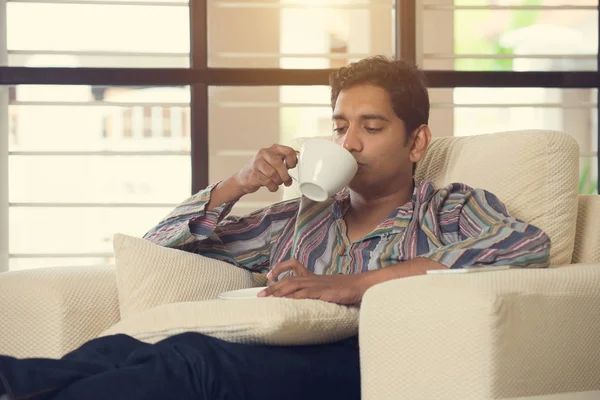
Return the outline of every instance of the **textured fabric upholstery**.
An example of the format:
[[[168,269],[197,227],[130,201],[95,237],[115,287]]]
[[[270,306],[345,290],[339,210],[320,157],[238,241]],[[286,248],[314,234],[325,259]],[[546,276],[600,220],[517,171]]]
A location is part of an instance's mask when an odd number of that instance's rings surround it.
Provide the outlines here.
[[[114,324],[119,320],[119,310],[114,268],[110,266],[78,266],[71,267],[48,268],[4,273],[0,275],[0,353],[20,357],[58,357],[74,349]]]
[[[146,342],[153,343],[178,333],[189,332],[197,332],[229,341],[243,343],[281,345],[297,345],[329,343],[356,335],[358,331],[358,308],[348,307],[316,300],[299,300],[272,298],[257,298],[248,300],[218,300],[168,304],[148,310],[125,319],[109,329],[103,335],[124,333]]]
[[[570,135],[560,132],[535,130],[528,131],[508,132],[466,137],[455,137],[439,138],[432,142],[425,156],[418,165],[415,177],[416,181],[427,180],[434,182],[436,187],[441,187],[453,182],[459,182],[490,191],[505,203],[511,214],[544,230],[552,240],[551,264],[556,265],[567,264],[571,262],[573,252],[577,217],[579,148],[577,142]]]
[[[147,240],[116,233],[114,240],[115,258],[117,269],[117,283],[121,317],[125,318],[136,313],[147,310],[155,306],[170,303],[216,299],[220,292],[246,288],[255,286],[255,280],[261,278],[245,270],[226,263],[191,253],[159,246]]]
[[[215,299],[222,292],[266,284],[266,276],[259,274],[254,274],[226,263],[198,255],[158,246],[146,240],[117,233],[114,241],[118,295],[122,320],[103,335],[125,333],[149,342],[155,342],[177,333],[188,331],[197,331],[231,341],[254,343],[285,344],[299,344],[322,343],[345,338],[355,334],[358,329],[358,310],[311,300],[296,302],[285,299],[257,299],[253,301],[200,301]]]
[[[575,239],[575,245],[572,262],[575,263],[596,263],[600,264],[600,195],[579,195],[579,204],[577,218],[577,227]]]
[[[267,286],[268,282],[268,279],[267,279],[265,274],[259,273],[252,273],[252,281],[253,279],[252,286],[254,287]]]
[[[546,394],[538,396],[514,397],[502,399],[500,400],[596,400],[600,399],[600,391],[587,391],[567,392],[552,394]]]
[[[466,274],[429,275],[386,282],[369,289],[363,300],[359,332],[361,353],[363,400],[495,399],[552,393],[600,390],[600,287],[600,265],[575,265],[549,269],[524,269]]]

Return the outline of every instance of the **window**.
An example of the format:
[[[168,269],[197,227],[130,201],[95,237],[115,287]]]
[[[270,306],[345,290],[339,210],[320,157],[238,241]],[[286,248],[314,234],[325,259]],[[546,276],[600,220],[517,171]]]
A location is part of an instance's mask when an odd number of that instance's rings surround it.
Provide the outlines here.
[[[17,96],[9,102],[8,110],[14,125],[8,136],[8,194],[9,206],[8,221],[10,269],[19,269],[42,265],[109,263],[112,256],[112,237],[115,232],[143,235],[153,224],[167,214],[173,206],[189,195],[190,177],[189,106],[189,87],[130,88],[71,86],[66,87],[19,85],[13,92]],[[39,226],[43,228],[53,234],[40,233]],[[163,135],[166,127],[171,136]]]
[[[425,0],[417,12],[422,27],[418,59],[425,70],[486,71],[526,72],[531,71],[598,71],[598,0]],[[435,134],[442,136],[457,135],[469,135],[519,129],[541,129],[562,130],[574,136],[580,145],[580,192],[585,193],[597,193],[598,181],[598,127],[597,123],[598,89],[563,89],[540,87],[489,88],[481,87],[458,87],[453,89],[435,89],[431,90],[432,104],[432,124]]]
[[[491,70],[496,71],[596,71],[598,67],[597,61],[598,41],[598,0],[426,0],[422,4],[420,11],[422,30],[420,62],[425,69],[443,69],[473,71]]]
[[[431,87],[431,124],[434,136],[471,135],[512,129],[557,129],[571,133],[581,145],[581,193],[593,193],[598,189],[598,80],[590,74],[598,70],[598,13],[596,0],[224,0],[88,0],[28,2],[0,2],[0,25],[7,27],[7,37],[0,36],[0,155],[0,189],[0,270],[57,266],[113,263],[111,239],[116,231],[140,236],[193,191],[233,174],[253,156],[257,148],[277,142],[291,144],[296,137],[331,133],[328,76],[330,70],[372,54],[396,55],[417,61],[426,71]],[[274,194],[262,190],[241,200],[233,212],[246,213],[290,195],[284,190]],[[53,233],[40,242],[31,234],[41,226]]]
[[[280,143],[294,146],[294,139],[308,136],[331,135],[331,109],[329,103],[329,88],[325,86],[268,86],[264,87],[211,87],[209,93],[209,138],[210,148],[209,181],[214,182],[224,179],[238,171],[252,159],[258,148],[267,147],[274,143]],[[233,209],[233,213],[244,214],[284,199],[289,191],[282,187],[277,193],[262,190],[241,199]],[[247,122],[260,120],[260,124]]]
[[[184,197],[190,194],[190,98],[188,86],[160,87],[154,86],[26,85],[9,86],[8,105],[0,108],[8,111],[8,159],[1,162],[7,163],[8,193],[3,200],[8,202],[7,219],[3,218],[0,240],[8,244],[9,270],[42,266],[104,264],[111,262],[113,233],[120,231],[140,236]],[[14,2],[3,3],[2,18],[6,15],[7,38],[0,46],[2,64],[14,67],[63,67],[75,69],[83,67],[165,68],[189,66],[189,3],[180,1],[142,2],[92,2],[82,0],[68,3],[51,1],[42,3]],[[53,233],[37,235],[40,226]],[[0,270],[7,268],[3,259]]]
[[[395,55],[394,17],[394,2],[389,0],[321,1],[300,1],[284,0],[277,2],[256,1],[248,2],[214,0],[208,2],[208,66],[213,67],[243,68],[319,69],[334,68],[373,54]],[[327,86],[276,86],[263,84],[259,87],[211,86],[208,93],[209,107],[209,182],[216,182],[233,174],[250,161],[258,148],[268,146],[275,142],[292,144],[295,137],[331,134],[331,111],[329,101],[329,90]],[[283,188],[276,193],[261,191],[245,197],[234,207],[233,212],[243,214],[266,206],[287,196],[287,190]],[[230,29],[232,25],[238,26],[244,35]]]
[[[208,0],[208,63],[209,67],[276,68],[308,69],[317,68],[329,68],[374,54],[393,55],[395,51],[394,36],[394,2],[390,0],[308,0],[250,1]]]
[[[189,10],[187,2],[173,1],[156,1],[157,5],[149,5],[147,1],[136,4],[132,2],[96,1],[82,0],[67,3],[62,1],[34,3],[7,0],[7,35],[8,65],[15,66],[56,67],[135,67],[140,68],[157,67],[189,67]]]

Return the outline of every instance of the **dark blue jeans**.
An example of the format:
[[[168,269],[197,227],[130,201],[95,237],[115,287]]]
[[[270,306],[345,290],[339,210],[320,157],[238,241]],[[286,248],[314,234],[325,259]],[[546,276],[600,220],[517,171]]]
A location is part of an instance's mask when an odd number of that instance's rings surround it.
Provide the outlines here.
[[[360,399],[359,353],[356,338],[332,344],[322,345],[289,347],[246,345],[227,342],[196,333],[185,333],[168,338],[154,345],[143,343],[123,334],[95,339],[60,359],[18,359],[0,355],[0,394],[7,394],[10,400],[94,400],[99,399],[156,400],[264,400],[269,399],[302,400]]]

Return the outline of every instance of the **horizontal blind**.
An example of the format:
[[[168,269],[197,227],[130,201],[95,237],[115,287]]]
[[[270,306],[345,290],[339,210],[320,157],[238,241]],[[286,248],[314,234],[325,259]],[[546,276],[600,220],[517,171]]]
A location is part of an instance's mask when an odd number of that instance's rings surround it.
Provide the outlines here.
[[[598,2],[593,0],[426,0],[420,3],[417,13],[419,24],[418,59],[421,66],[430,70],[492,71],[598,71]],[[431,89],[432,104],[431,123],[434,133],[440,136],[480,134],[506,130],[531,129],[551,129],[565,131],[575,137],[581,148],[581,169],[580,190],[583,194],[596,192],[598,178],[597,161],[598,154],[597,89],[494,88]]]
[[[8,128],[6,157],[2,160],[9,172],[6,200],[2,212],[7,213],[8,225],[3,222],[3,246],[10,237],[8,258],[10,269],[112,263],[112,234],[120,232],[141,236],[190,193],[190,87],[126,87],[21,85],[4,89],[9,95],[0,120]],[[7,37],[4,55],[9,66],[60,67],[129,67],[142,68],[189,67],[189,3],[180,1],[58,0],[10,0],[6,3]],[[28,27],[33,25],[38,27],[33,33]]]

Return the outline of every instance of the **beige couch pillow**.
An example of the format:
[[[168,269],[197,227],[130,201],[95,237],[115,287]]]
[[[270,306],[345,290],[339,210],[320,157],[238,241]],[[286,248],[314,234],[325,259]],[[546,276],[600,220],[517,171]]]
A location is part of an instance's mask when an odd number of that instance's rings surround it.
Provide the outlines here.
[[[358,334],[358,323],[359,311],[357,307],[348,307],[317,300],[300,300],[277,298],[257,298],[238,300],[216,300],[162,305],[125,319],[101,334],[103,336],[118,334],[126,334],[144,342],[153,343],[179,333],[188,332],[196,332],[234,342],[254,344],[285,345],[299,345],[328,343],[351,337]]]
[[[255,286],[255,279],[252,273],[227,263],[195,254],[156,245],[147,240],[121,234],[115,234],[114,241],[117,287],[121,319],[157,306],[169,303],[215,299],[222,292]]]

